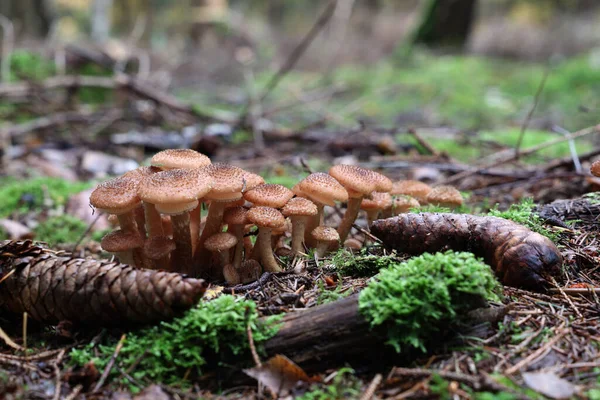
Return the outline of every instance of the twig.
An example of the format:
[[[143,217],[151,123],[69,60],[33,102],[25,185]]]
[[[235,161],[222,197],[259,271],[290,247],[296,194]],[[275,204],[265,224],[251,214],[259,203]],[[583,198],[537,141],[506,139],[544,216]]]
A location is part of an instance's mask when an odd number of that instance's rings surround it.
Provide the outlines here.
[[[252,331],[250,324],[251,323],[248,323],[246,328],[249,345],[253,359],[257,368],[261,368],[262,364],[257,352],[253,338]]]
[[[352,224],[353,228],[355,229],[369,238],[375,242],[379,243],[383,243],[382,240],[377,237],[373,235],[368,231],[364,229],[356,224]]]
[[[61,374],[59,366],[64,356],[65,352],[64,348],[59,354],[53,364],[53,368],[55,373],[55,391],[53,399],[55,400],[59,400],[60,398],[61,391],[62,385],[61,378]]]
[[[582,173],[582,167],[578,156],[576,147],[574,141],[571,137],[571,133],[565,129],[559,126],[553,125],[553,130],[561,134],[568,139],[569,148],[574,167],[576,172]]]
[[[6,332],[1,328],[0,329],[0,339],[1,339],[10,347],[16,350],[21,351],[25,350],[25,348],[21,346],[14,342]]]
[[[0,81],[4,82],[8,82],[10,79],[10,69],[11,55],[13,50],[14,42],[14,26],[11,20],[4,15],[0,14],[0,26],[3,32],[3,37],[0,68]]]
[[[410,128],[408,131],[409,134],[414,137],[417,142],[431,154],[435,156],[439,156],[441,154],[435,148],[420,135],[418,133],[415,128]]]
[[[382,380],[382,375],[380,374],[376,374],[374,378],[371,381],[369,385],[361,397],[360,400],[369,400],[373,399],[374,394]]]
[[[69,395],[64,398],[64,400],[74,400],[79,394],[83,388],[83,386],[82,384],[78,384]]]
[[[325,26],[332,16],[336,6],[337,0],[331,0],[325,9],[302,40],[293,50],[285,62],[270,80],[265,87],[261,96],[257,97],[259,102],[263,102],[276,87],[285,75],[292,69],[314,39],[321,30]],[[250,102],[246,102],[238,118],[237,125],[244,124],[250,107]]]
[[[22,334],[22,340],[25,353],[26,351],[27,353],[27,331],[28,313],[24,311],[23,315]]]
[[[566,335],[567,331],[563,326],[562,331],[549,341],[535,351],[519,362],[513,366],[505,370],[504,373],[507,375],[511,375],[530,364],[534,360],[541,355],[555,344]]]
[[[579,310],[575,305],[571,299],[560,286],[559,286],[554,277],[551,278],[552,282],[555,287],[575,311],[578,317],[578,318],[583,319],[583,316]]]
[[[591,287],[587,288],[553,288],[549,290],[551,292],[558,293],[571,294],[569,295],[584,294],[582,295],[589,294],[593,294],[595,293],[600,294],[600,287]]]
[[[422,369],[418,368],[403,368],[395,367],[390,375],[394,377],[428,378],[434,375],[438,375],[447,380],[451,380],[466,384],[477,390],[484,389],[488,389],[497,392],[506,390],[506,387],[494,381],[486,376],[473,376],[460,373],[443,371],[443,370]]]
[[[107,378],[118,356],[126,338],[124,333],[117,344],[113,354],[110,359],[104,370],[102,375],[92,391],[92,393],[97,393],[103,385]]]
[[[239,285],[232,287],[223,289],[223,292],[231,294],[236,293],[241,293],[249,291],[264,285],[270,278],[273,274],[269,272],[264,272],[258,280],[248,284],[244,285]]]
[[[97,216],[94,219],[88,226],[86,230],[82,233],[73,247],[72,252],[73,253],[75,253],[77,248],[81,243],[85,237],[86,237],[103,214],[103,212],[98,212]]]
[[[449,177],[444,183],[448,184],[454,183],[481,172],[481,171],[496,167],[514,160],[518,157],[514,154],[499,160],[480,167],[475,167],[468,170]],[[530,155],[544,149],[569,140],[565,138],[557,138],[557,139],[536,145],[520,152],[520,157]],[[585,128],[576,132],[571,135],[571,139],[574,139],[589,135],[600,131],[600,125]]]
[[[527,115],[521,127],[520,133],[515,147],[515,151],[514,156],[517,161],[520,157],[520,149],[523,139],[532,117],[537,107],[548,77],[550,69],[547,67],[544,72],[542,79],[537,89],[532,106]]]

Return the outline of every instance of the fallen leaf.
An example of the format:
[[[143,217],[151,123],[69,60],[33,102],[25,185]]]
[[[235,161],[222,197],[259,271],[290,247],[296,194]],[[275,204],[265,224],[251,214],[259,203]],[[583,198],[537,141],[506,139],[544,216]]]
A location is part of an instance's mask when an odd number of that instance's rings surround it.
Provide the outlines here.
[[[299,381],[308,382],[313,382],[317,379],[308,376],[304,370],[284,355],[278,354],[270,359],[261,366],[244,370],[244,373],[254,378],[278,395],[289,391],[296,386]]]
[[[223,286],[215,285],[210,285],[210,286],[206,291],[204,295],[204,299],[212,299],[218,297],[222,292],[224,287]]]
[[[565,399],[574,396],[576,392],[576,386],[566,380],[559,377],[555,374],[551,372],[536,372],[526,373],[528,372],[522,374],[524,381],[530,388],[539,393],[553,399]]]

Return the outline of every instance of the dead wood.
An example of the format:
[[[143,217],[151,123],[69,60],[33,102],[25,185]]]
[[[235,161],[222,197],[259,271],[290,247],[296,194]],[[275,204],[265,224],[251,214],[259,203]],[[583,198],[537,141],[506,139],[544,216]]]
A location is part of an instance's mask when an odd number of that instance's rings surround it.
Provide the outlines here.
[[[435,252],[450,249],[457,251],[469,251],[480,257],[494,270],[500,281],[506,285],[541,290],[549,286],[545,276],[556,273],[562,264],[562,256],[552,241],[545,237],[511,221],[500,218],[487,216],[483,217],[464,214],[438,213],[421,213],[417,214],[402,214],[393,218],[375,221],[371,229],[372,233],[383,241],[385,245],[396,250],[410,254],[420,254],[426,252]]]
[[[175,273],[136,269],[124,264],[87,258],[77,258],[66,254],[54,252],[28,241],[1,241],[0,246],[0,310],[16,313],[27,312],[33,319],[46,323],[55,323],[66,320],[89,325],[121,325],[137,323],[150,323],[171,318],[196,304],[206,289],[206,282]]]

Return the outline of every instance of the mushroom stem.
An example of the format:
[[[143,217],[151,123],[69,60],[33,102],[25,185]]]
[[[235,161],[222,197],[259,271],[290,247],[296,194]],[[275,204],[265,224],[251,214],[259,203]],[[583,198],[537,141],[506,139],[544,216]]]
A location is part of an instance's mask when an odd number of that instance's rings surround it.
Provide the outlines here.
[[[229,232],[236,236],[238,241],[235,247],[233,261],[232,263],[234,268],[238,269],[241,265],[243,253],[244,245],[244,240],[243,233],[244,225],[232,224],[228,228],[228,232]]]
[[[135,220],[134,213],[133,211],[129,211],[127,212],[122,214],[118,214],[117,216],[121,230],[125,232],[133,232],[137,230],[137,225]]]
[[[340,237],[340,242],[344,242],[346,239],[359,212],[362,199],[362,195],[361,197],[352,197],[348,199],[347,207],[342,220],[338,228],[338,233]]]
[[[294,216],[290,217],[292,224],[292,242],[291,240],[293,254],[299,254],[304,253],[304,245],[303,247],[305,229],[307,217],[303,216]]]
[[[317,215],[309,218],[305,226],[304,240],[306,244],[310,247],[316,247],[316,241],[312,237],[310,233],[317,227],[324,225],[324,204],[317,202],[313,200],[313,201],[317,207]]]
[[[197,247],[198,251],[202,251],[204,246],[203,245],[204,241],[209,237],[220,231],[224,212],[225,208],[226,202],[219,202],[214,200],[210,202],[207,218],[205,225],[203,230]]]
[[[184,212],[177,215],[171,215],[171,219],[173,228],[173,238],[176,244],[176,247],[172,254],[171,260],[172,266],[175,270],[185,274],[192,275],[193,271],[192,258],[192,247],[190,229],[190,212]]]
[[[141,205],[134,209],[134,217],[136,224],[137,229],[141,237],[145,239],[146,237],[146,223],[145,219],[144,210],[142,206]]]
[[[317,245],[315,249],[315,254],[318,258],[322,258],[327,252],[331,242],[323,241],[317,241]]]
[[[199,230],[200,226],[201,210],[202,204],[203,203],[199,202],[198,206],[194,208],[194,209],[190,211],[190,231],[192,247],[192,252],[194,252],[198,244],[199,238]]]
[[[125,251],[113,253],[118,257],[120,263],[125,264],[129,264],[127,265],[133,266],[135,265],[133,255],[133,251],[131,250],[127,250],[129,251]]]
[[[268,272],[279,272],[283,270],[281,268],[278,264],[274,257],[273,252],[270,245],[271,243],[271,235],[272,229],[264,227],[259,227],[259,234],[257,245],[258,245],[261,259],[264,270]]]
[[[366,210],[367,220],[368,227],[370,228],[374,220],[375,221],[376,220],[380,211],[380,210],[375,209],[377,210]]]
[[[145,215],[146,227],[147,233],[149,237],[162,236],[164,231],[163,230],[162,219],[159,212],[158,212],[153,204],[145,202],[143,202],[144,213]]]
[[[227,264],[223,269],[223,274],[226,281],[231,285],[236,285],[240,283],[241,283],[240,275],[238,270],[231,264]]]

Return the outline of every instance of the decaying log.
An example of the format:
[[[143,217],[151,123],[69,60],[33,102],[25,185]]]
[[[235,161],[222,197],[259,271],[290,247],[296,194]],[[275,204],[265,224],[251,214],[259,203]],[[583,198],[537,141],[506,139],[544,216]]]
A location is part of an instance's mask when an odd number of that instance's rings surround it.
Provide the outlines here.
[[[545,237],[509,220],[496,217],[446,213],[408,213],[391,218],[375,221],[370,232],[380,239],[386,246],[402,252],[415,255],[427,252],[435,252],[450,249],[457,251],[469,251],[482,258],[495,272],[500,281],[505,285],[527,288],[538,291],[548,286],[544,276],[558,272],[562,262],[562,257],[554,243]]]
[[[206,290],[206,282],[176,273],[136,269],[124,264],[87,258],[78,258],[48,250],[29,241],[0,241],[0,311],[19,313],[27,312],[33,319],[46,323],[56,323],[63,320],[90,325],[119,325],[156,322],[173,317],[195,305]]]

